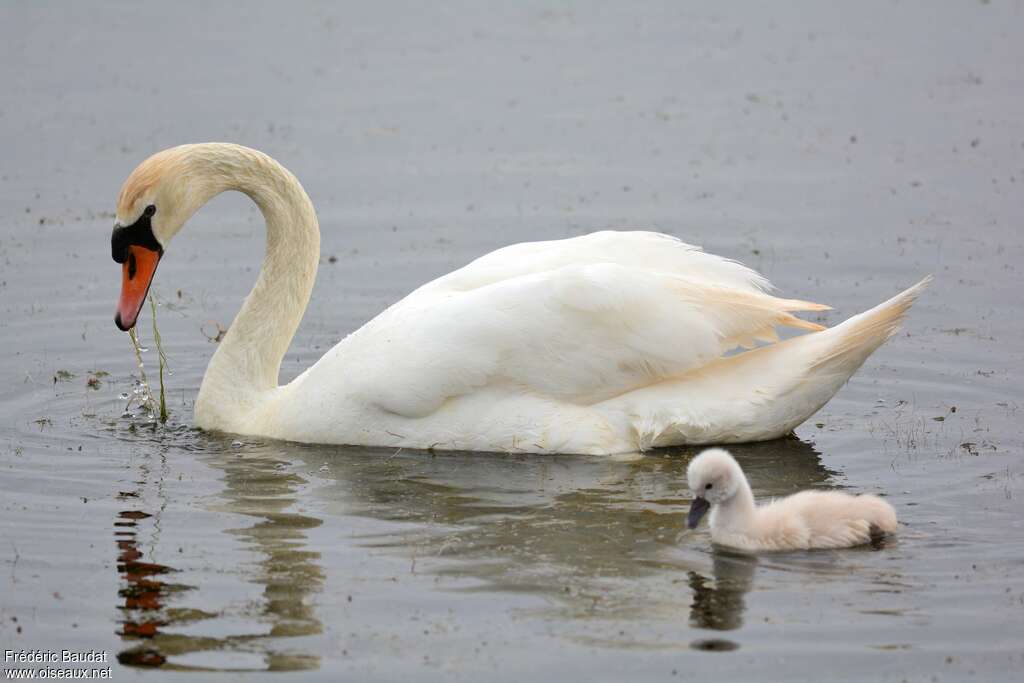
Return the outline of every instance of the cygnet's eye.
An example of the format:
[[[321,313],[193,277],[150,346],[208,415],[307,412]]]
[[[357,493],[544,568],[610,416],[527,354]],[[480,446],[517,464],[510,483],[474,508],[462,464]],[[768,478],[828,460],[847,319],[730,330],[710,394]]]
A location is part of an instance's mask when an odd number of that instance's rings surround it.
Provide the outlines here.
[[[706,490],[711,489],[713,485],[712,483],[707,483],[705,487]]]
[[[152,205],[148,205],[144,211],[144,215],[147,217],[152,217],[156,213],[156,209],[155,205],[150,204]]]

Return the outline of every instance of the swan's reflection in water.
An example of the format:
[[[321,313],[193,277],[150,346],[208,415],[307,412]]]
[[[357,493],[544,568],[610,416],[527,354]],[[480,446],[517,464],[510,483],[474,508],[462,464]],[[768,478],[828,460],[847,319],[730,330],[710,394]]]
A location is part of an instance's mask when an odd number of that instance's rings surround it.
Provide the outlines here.
[[[743,622],[745,596],[752,586],[756,560],[712,551],[706,532],[685,530],[685,513],[690,500],[684,468],[699,449],[673,449],[633,458],[404,452],[251,441],[233,449],[230,441],[204,436],[198,438],[198,459],[223,472],[224,489],[210,509],[249,516],[255,523],[226,531],[262,559],[243,571],[244,579],[263,586],[257,622],[271,629],[223,635],[225,614],[205,612],[202,605],[189,606],[190,586],[170,583],[171,567],[144,579],[159,598],[144,607],[124,601],[126,651],[121,656],[122,663],[182,668],[302,669],[319,667],[319,656],[302,650],[305,637],[323,631],[314,606],[324,581],[321,554],[308,547],[307,531],[325,520],[343,530],[351,552],[408,558],[410,571],[440,580],[423,589],[485,594],[516,593],[539,598],[525,615],[580,624],[580,632],[561,634],[576,641],[623,647],[689,647],[694,628],[722,631],[738,628]],[[826,485],[831,475],[812,446],[794,438],[733,449],[759,496],[784,495],[800,488]],[[668,633],[621,636],[618,623],[667,625]],[[138,583],[127,561],[121,571],[125,590]],[[258,657],[255,661],[230,663],[239,652]],[[188,622],[190,632],[220,635],[183,635],[175,626]],[[316,516],[292,511],[299,506],[316,510]]]
[[[259,559],[244,572],[244,580],[261,586],[263,592],[257,606],[241,615],[210,611],[203,605],[192,605],[189,593],[199,587],[173,582],[177,569],[161,564],[143,562],[137,527],[144,522],[159,519],[159,510],[152,513],[137,509],[122,511],[115,523],[122,588],[120,592],[123,623],[122,636],[130,645],[117,656],[123,665],[183,670],[251,670],[288,671],[318,668],[320,656],[290,647],[286,639],[321,633],[312,598],[324,581],[318,553],[306,549],[306,531],[321,524],[319,519],[289,511],[297,503],[297,491],[305,480],[285,470],[288,463],[259,449],[241,458],[230,452],[229,442],[206,438],[203,451],[227,452],[223,457],[200,454],[200,458],[223,472],[224,489],[212,509],[253,518],[254,524],[226,530]],[[140,489],[152,484],[153,475],[143,466]],[[124,500],[140,500],[141,490],[121,493]],[[237,629],[240,620],[243,629],[225,634],[225,630]],[[238,568],[216,567],[221,572]]]
[[[524,593],[545,598],[546,606],[530,612],[540,617],[576,620],[588,627],[578,640],[608,644],[619,637],[617,627],[610,638],[601,632],[600,623],[619,620],[680,622],[680,615],[694,614],[693,626],[714,629],[737,628],[742,622],[745,594],[751,588],[756,560],[713,552],[706,531],[690,532],[684,526],[690,498],[684,471],[699,448],[664,450],[633,459],[562,456],[519,456],[450,453],[441,454],[365,452],[363,457],[340,456],[315,447],[303,447],[301,459],[327,473],[325,486],[318,491],[332,513],[406,522],[400,530],[360,536],[360,546],[407,555],[418,571],[450,579],[448,591]],[[813,446],[796,438],[733,448],[759,496],[783,495],[804,488],[827,485],[831,475]],[[665,639],[678,644],[682,635],[676,632]]]

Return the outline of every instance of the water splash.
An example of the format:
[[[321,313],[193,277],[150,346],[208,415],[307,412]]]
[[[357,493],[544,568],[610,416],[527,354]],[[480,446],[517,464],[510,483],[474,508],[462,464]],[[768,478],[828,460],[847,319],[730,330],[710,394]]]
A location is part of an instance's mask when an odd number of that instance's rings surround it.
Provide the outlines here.
[[[140,344],[136,328],[129,329],[129,335],[133,348],[138,370],[138,376],[134,378],[132,390],[121,394],[121,398],[126,400],[123,417],[133,417],[132,407],[136,406],[146,413],[150,421],[155,421],[159,413],[158,404],[152,393],[145,371],[142,353],[146,350]]]
[[[154,394],[146,374],[142,354],[149,350],[140,345],[136,326],[129,331],[129,336],[132,343],[138,370],[138,377],[134,379],[132,391],[121,394],[121,398],[126,401],[123,416],[128,417],[134,416],[131,410],[133,405],[138,406],[146,414],[149,421],[154,422],[158,419],[161,423],[165,423],[169,416],[166,404],[166,394],[164,380],[164,374],[167,369],[167,360],[162,346],[160,334],[156,322],[156,303],[154,298],[151,294],[149,298],[153,319],[153,333],[159,361],[159,398]]]

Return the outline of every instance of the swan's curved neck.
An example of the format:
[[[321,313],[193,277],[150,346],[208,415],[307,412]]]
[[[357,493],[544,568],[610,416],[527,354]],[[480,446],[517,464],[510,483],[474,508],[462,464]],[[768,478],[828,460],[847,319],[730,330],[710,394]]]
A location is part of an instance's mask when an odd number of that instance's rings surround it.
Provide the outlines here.
[[[717,507],[715,525],[724,528],[746,528],[751,525],[756,514],[756,504],[750,486],[744,475],[740,474],[740,484],[735,494]]]
[[[244,147],[217,144],[198,146],[189,164],[190,199],[197,208],[222,191],[235,190],[245,193],[257,204],[266,221],[266,254],[257,280],[209,363],[196,403],[196,412],[210,417],[247,407],[260,392],[276,388],[281,362],[300,322],[312,292],[319,259],[320,241],[318,223],[312,203],[299,182],[291,173],[267,155]]]

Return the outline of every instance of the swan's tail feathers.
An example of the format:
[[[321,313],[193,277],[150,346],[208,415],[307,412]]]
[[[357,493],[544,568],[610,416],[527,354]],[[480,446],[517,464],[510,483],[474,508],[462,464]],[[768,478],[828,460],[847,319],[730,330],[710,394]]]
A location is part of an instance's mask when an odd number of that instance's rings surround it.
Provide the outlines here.
[[[811,331],[823,331],[828,329],[826,326],[809,321],[787,314],[781,319],[781,324],[789,327]]]
[[[851,374],[882,344],[897,333],[902,321],[910,307],[932,280],[932,276],[927,276],[918,283],[892,298],[867,311],[852,317],[839,325],[821,334],[821,341],[827,341],[810,369],[811,373],[832,369]]]
[[[828,329],[823,325],[797,317],[792,312],[812,311],[817,312],[831,310],[831,306],[795,299],[784,299],[771,297],[770,301],[775,313],[776,317],[765,326],[752,332],[746,336],[739,336],[732,340],[744,348],[751,349],[757,347],[757,341],[772,343],[778,342],[779,338],[775,329],[776,325],[815,332],[822,331]]]
[[[832,310],[832,307],[824,304],[794,299],[778,299],[781,310],[786,312],[779,323],[789,327],[811,331],[822,331],[828,328],[819,324],[799,318],[791,314],[791,312],[819,312]]]
[[[678,283],[680,295],[708,316],[721,333],[723,349],[739,346],[749,349],[757,347],[759,342],[774,343],[780,341],[775,328],[781,326],[816,332],[826,330],[825,326],[797,317],[793,312],[812,311],[817,312],[831,310],[830,306],[801,300],[778,298],[767,294],[745,292],[714,287],[699,287],[687,282]]]
[[[781,305],[782,309],[788,311],[813,311],[817,312],[833,310],[831,306],[824,304],[795,299],[777,299]]]
[[[611,412],[627,415],[639,449],[680,444],[704,444],[758,441],[784,436],[810,417],[831,399],[875,350],[896,333],[905,314],[930,281],[930,276],[895,297],[832,328],[795,337],[746,352],[721,358],[683,376],[651,385],[608,401],[605,405]]]

